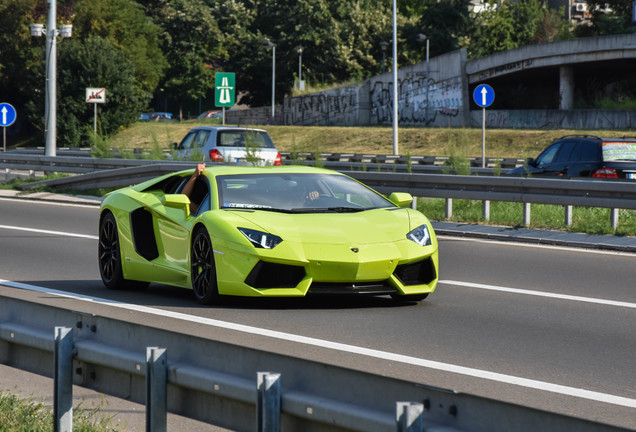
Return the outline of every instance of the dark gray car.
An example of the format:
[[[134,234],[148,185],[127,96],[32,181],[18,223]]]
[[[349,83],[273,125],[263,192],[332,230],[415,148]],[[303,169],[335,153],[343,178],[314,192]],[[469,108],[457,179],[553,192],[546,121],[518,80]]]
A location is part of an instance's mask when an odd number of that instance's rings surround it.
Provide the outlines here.
[[[525,165],[509,171],[508,175],[539,177],[572,178],[578,178],[585,177],[603,179],[617,179],[636,180],[636,139],[620,138],[603,138],[587,135],[564,136],[554,141],[535,159],[529,158]]]

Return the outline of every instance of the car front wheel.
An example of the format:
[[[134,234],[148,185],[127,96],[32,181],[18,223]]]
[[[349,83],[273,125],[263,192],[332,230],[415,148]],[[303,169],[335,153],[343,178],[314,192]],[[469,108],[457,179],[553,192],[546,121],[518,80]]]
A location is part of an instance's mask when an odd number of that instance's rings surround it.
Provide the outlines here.
[[[101,277],[105,286],[110,289],[142,289],[148,286],[147,282],[130,281],[124,278],[122,268],[121,254],[116,220],[113,214],[109,212],[104,215],[100,225],[98,251],[98,262]]]
[[[207,230],[203,227],[199,227],[196,231],[193,240],[191,250],[191,276],[193,292],[197,301],[202,304],[209,304],[218,302],[220,298],[217,287],[216,272],[212,244]]]

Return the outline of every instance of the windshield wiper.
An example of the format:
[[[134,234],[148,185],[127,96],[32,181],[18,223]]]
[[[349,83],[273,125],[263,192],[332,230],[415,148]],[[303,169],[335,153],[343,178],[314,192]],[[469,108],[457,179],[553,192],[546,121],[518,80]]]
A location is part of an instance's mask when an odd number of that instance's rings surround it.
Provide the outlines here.
[[[225,210],[248,211],[254,211],[258,210],[265,211],[285,213],[293,213],[293,210],[276,208],[271,207],[267,206],[235,206],[237,207],[229,206],[224,206],[220,208]]]
[[[334,212],[339,213],[356,212],[360,212],[368,209],[363,208],[345,207],[336,207],[316,208],[309,207],[305,208],[295,208],[290,211],[297,213],[321,213]]]

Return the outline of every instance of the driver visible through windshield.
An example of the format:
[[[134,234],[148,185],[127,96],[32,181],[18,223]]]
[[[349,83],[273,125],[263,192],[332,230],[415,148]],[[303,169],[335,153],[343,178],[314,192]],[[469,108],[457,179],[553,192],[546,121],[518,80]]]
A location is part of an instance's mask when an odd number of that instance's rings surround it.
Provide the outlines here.
[[[390,201],[355,181],[343,175],[332,174],[279,173],[273,174],[266,174],[218,175],[217,180],[220,207],[227,209],[253,209],[284,212],[345,212],[360,211],[378,208],[395,207]]]

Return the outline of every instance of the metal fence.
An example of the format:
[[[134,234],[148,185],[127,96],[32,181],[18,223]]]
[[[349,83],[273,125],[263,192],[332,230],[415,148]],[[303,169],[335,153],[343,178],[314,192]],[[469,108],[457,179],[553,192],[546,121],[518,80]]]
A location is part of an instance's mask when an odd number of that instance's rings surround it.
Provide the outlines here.
[[[156,432],[166,431],[166,413],[171,412],[236,431],[412,431],[435,430],[456,431],[560,431],[599,432],[624,430],[616,427],[449,390],[432,387],[420,382],[412,382],[277,353],[275,343],[266,351],[101,316],[113,302],[91,298],[91,303],[100,307],[100,315],[96,315],[80,305],[72,309],[2,295],[0,303],[0,362],[19,368],[55,378],[54,414],[57,430],[64,432],[72,430],[72,384],[78,385],[146,405],[146,430]],[[56,290],[49,290],[48,295],[55,295]]]
[[[321,155],[316,163],[316,155],[306,153],[297,155],[286,154],[285,163],[315,164],[343,172],[382,192],[405,191],[416,197],[442,198],[446,200],[446,219],[451,218],[453,210],[453,199],[483,200],[483,217],[487,222],[490,218],[490,201],[523,202],[523,225],[529,225],[531,218],[531,204],[550,204],[564,206],[565,225],[571,225],[574,206],[609,208],[611,226],[616,230],[619,220],[619,209],[636,209],[636,183],[625,181],[542,179],[499,176],[492,174],[500,171],[498,167],[480,168],[481,160],[476,158],[470,162],[470,172],[478,175],[463,175],[445,174],[452,171],[452,166],[447,165],[442,158],[433,158],[432,163],[424,163],[426,158],[406,163],[403,157],[368,155],[335,154]],[[22,170],[84,174],[21,185],[24,190],[44,184],[51,187],[74,189],[89,189],[121,187],[141,182],[172,171],[194,167],[195,162],[173,161],[169,162],[138,159],[96,159],[88,157],[66,156],[49,157],[37,155],[2,153],[0,157],[0,169],[4,168],[7,178],[10,170]],[[490,160],[488,164],[498,163]]]

